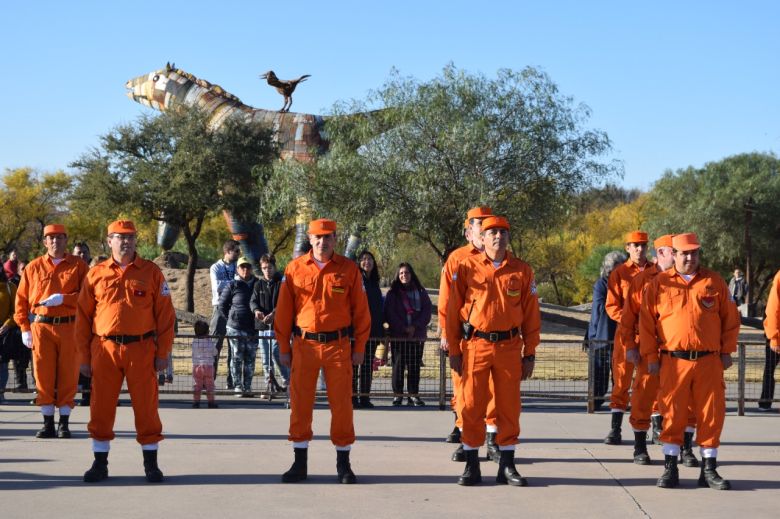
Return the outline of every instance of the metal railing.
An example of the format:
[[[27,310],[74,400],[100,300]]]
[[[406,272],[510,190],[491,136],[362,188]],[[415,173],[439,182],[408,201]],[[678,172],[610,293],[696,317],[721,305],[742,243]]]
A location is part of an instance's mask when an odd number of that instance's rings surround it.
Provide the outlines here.
[[[543,340],[537,348],[534,376],[521,384],[521,395],[526,398],[584,402],[589,412],[594,412],[598,400],[608,401],[611,388],[609,381],[609,360],[612,344],[597,343],[587,344],[580,340]],[[452,390],[451,376],[446,354],[439,350],[439,339],[430,337],[423,341],[381,338],[374,340],[380,355],[384,347],[388,363],[372,371],[370,392],[366,393],[362,384],[354,388],[355,397],[382,398],[404,397],[403,405],[409,405],[408,398],[417,394],[427,405],[435,404],[440,409],[448,409]],[[764,342],[740,342],[732,369],[724,372],[727,401],[737,403],[738,414],[743,416],[747,403],[760,403],[768,405],[779,400],[773,398],[773,375],[778,356],[772,353]],[[280,387],[275,388],[265,382],[266,367],[258,348],[249,395],[239,394],[228,388],[227,337],[223,343],[217,366],[216,387],[217,397],[248,396],[268,400],[287,401],[286,381],[281,380],[278,371],[275,378]],[[170,378],[166,381],[163,375],[159,389],[161,394],[192,395],[192,376],[191,343],[194,335],[177,335],[171,357]],[[419,372],[419,386],[416,391],[409,389],[409,374]],[[11,362],[7,391],[15,391],[15,378]],[[317,397],[326,397],[325,388],[321,380],[318,384]],[[403,386],[399,386],[401,380],[398,371],[399,361],[404,364]],[[606,365],[606,380],[600,388],[598,379],[605,380],[603,369]],[[35,387],[28,369],[27,376],[30,387]]]

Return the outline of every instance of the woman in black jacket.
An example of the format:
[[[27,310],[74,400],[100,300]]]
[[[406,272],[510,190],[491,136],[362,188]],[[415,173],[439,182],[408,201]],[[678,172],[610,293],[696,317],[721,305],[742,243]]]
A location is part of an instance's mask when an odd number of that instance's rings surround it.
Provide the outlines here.
[[[277,270],[275,256],[266,253],[259,259],[262,275],[255,284],[250,304],[251,309],[255,316],[257,330],[259,330],[259,343],[266,387],[270,393],[269,383],[275,366],[279,369],[282,388],[286,387],[289,379],[289,369],[281,364],[279,346],[273,335],[273,324],[282,276]]]
[[[366,345],[363,363],[353,368],[353,407],[374,408],[370,400],[370,393],[372,381],[373,360],[379,343],[384,335],[383,298],[379,285],[380,279],[375,258],[371,252],[364,250],[358,256],[358,264],[362,273],[363,285],[366,292],[371,318],[371,325],[370,338]]]
[[[233,281],[224,287],[220,293],[219,308],[222,315],[226,320],[226,328],[232,355],[230,368],[233,379],[236,396],[252,397],[251,385],[254,372],[257,346],[257,335],[255,329],[255,318],[250,306],[250,301],[257,278],[253,275],[251,262],[245,257],[240,257],[237,263],[237,273]]]

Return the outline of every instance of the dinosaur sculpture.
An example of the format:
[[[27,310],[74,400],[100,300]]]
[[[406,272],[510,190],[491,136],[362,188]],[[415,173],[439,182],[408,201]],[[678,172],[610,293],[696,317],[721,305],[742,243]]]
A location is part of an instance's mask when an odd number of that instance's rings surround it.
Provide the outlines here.
[[[242,117],[246,120],[259,123],[273,129],[275,139],[280,147],[282,160],[294,159],[303,162],[312,161],[328,150],[328,143],[323,134],[326,117],[310,114],[272,111],[254,108],[243,103],[235,96],[227,92],[219,86],[198,78],[168,63],[165,68],[129,80],[126,84],[127,97],[143,105],[165,112],[178,104],[196,105],[211,114],[211,124],[218,128],[228,117]],[[239,217],[224,213],[230,231],[241,244],[245,254],[255,260],[268,251],[262,224],[256,222],[255,214],[250,217]],[[306,231],[308,222],[312,215],[305,197],[300,197],[296,217],[296,235],[293,255],[297,256],[307,251],[309,247]],[[162,222],[158,232],[158,244],[167,249],[171,248],[177,239],[179,230]]]
[[[299,83],[305,81],[310,75],[306,74],[294,80],[281,80],[275,75],[274,71],[270,70],[269,71],[259,76],[262,79],[266,79],[268,85],[273,86],[284,98],[284,104],[280,111],[281,112],[288,112],[292,104],[292,94]]]

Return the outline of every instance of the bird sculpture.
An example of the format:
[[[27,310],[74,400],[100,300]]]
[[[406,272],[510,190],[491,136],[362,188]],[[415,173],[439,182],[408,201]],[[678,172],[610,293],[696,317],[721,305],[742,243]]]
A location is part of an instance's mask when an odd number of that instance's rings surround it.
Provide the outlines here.
[[[293,80],[280,80],[273,71],[269,71],[259,76],[262,79],[266,79],[268,85],[273,86],[284,98],[284,105],[278,112],[288,112],[292,104],[292,94],[299,83],[304,81],[311,76],[309,74],[305,75]]]

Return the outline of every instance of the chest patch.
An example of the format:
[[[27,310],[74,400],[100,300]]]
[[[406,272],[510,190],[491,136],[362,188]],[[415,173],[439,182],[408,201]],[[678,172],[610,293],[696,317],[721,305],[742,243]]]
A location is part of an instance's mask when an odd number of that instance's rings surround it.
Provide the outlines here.
[[[716,301],[714,297],[712,296],[703,296],[700,300],[701,305],[706,309],[710,309],[714,307]]]

